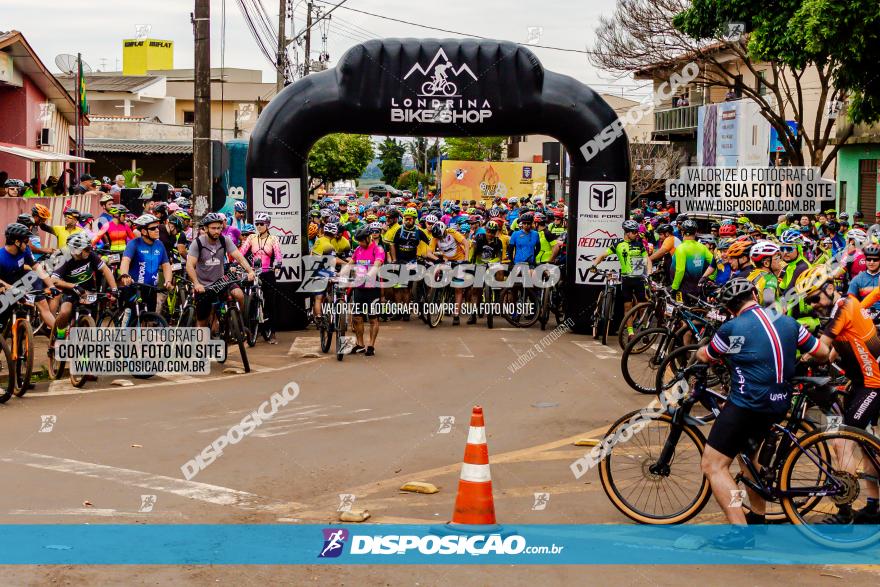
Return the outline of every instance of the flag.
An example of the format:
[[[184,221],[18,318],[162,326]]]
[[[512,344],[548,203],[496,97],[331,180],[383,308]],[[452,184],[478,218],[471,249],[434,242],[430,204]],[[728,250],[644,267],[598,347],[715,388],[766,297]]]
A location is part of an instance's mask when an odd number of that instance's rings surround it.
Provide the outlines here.
[[[87,115],[89,110],[86,94],[86,85],[83,70],[82,60],[80,56],[78,59],[78,81],[79,103],[81,112],[83,115]]]

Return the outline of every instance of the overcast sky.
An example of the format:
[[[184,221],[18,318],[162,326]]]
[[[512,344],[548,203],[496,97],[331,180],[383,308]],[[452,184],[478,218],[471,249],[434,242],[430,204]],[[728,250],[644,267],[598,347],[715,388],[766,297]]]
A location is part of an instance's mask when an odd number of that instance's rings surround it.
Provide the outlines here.
[[[328,30],[327,46],[332,66],[349,47],[368,37],[414,37],[437,38],[457,36],[390,21],[346,10],[346,6],[417,23],[499,39],[526,43],[530,26],[543,28],[539,44],[582,50],[591,48],[599,14],[611,14],[617,0],[557,0],[553,2],[511,2],[507,0],[451,0],[441,3],[394,0],[349,0],[335,11]],[[151,38],[173,40],[175,44],[174,65],[179,68],[191,68],[193,61],[193,39],[190,16],[194,3],[190,0],[2,0],[3,9],[0,13],[0,30],[16,29],[22,32],[47,66],[55,72],[54,57],[60,53],[80,53],[93,69],[110,70],[121,69],[122,38],[134,38],[137,24],[151,24]],[[594,86],[597,90],[638,99],[648,93],[650,88],[637,90],[642,84],[627,78],[615,82],[616,75],[598,70],[590,64],[586,55],[535,48],[535,52],[546,68],[569,75]],[[229,67],[258,68],[264,71],[264,81],[275,81],[274,71],[258,48],[246,25],[237,0],[226,0],[226,38],[225,65]],[[221,29],[224,0],[212,0],[212,67],[221,65]],[[278,0],[262,0],[273,30],[277,32]],[[305,27],[305,0],[294,1],[297,33]],[[321,48],[320,32],[313,28],[313,59]],[[335,2],[323,5],[328,11]],[[245,0],[246,5],[261,0]]]

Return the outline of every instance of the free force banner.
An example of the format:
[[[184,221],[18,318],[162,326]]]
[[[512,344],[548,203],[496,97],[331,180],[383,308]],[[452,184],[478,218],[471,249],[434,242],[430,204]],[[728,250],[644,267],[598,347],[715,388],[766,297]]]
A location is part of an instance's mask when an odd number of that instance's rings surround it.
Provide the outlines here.
[[[253,214],[266,213],[270,218],[269,232],[279,239],[283,257],[278,282],[300,282],[302,278],[301,258],[302,254],[302,232],[301,187],[299,178],[253,178]]]
[[[595,258],[613,242],[623,237],[622,224],[625,218],[626,204],[626,182],[594,182],[580,181],[578,185],[578,207],[576,253],[576,284],[586,284],[601,285],[604,281],[603,277],[587,272]],[[620,269],[615,255],[610,255],[600,264],[599,269]]]

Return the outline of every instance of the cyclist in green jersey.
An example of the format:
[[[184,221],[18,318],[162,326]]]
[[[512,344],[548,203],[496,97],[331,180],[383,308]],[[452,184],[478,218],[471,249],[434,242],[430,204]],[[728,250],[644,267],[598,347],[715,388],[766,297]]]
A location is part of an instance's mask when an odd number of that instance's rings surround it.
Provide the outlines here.
[[[699,295],[699,286],[702,281],[709,278],[715,270],[715,262],[713,253],[703,244],[696,240],[697,224],[691,220],[685,220],[681,225],[682,242],[675,250],[672,263],[673,279],[671,288],[676,295],[677,300],[682,301],[684,293],[695,295]]]
[[[620,264],[622,291],[624,303],[624,313],[628,312],[636,302],[642,302],[646,301],[645,277],[652,272],[652,264],[647,251],[639,234],[639,224],[633,220],[628,220],[622,223],[625,238],[613,242],[610,247],[596,258],[590,268],[591,271],[595,271],[598,264],[611,254],[616,255]],[[634,334],[631,324],[626,328],[629,335]]]

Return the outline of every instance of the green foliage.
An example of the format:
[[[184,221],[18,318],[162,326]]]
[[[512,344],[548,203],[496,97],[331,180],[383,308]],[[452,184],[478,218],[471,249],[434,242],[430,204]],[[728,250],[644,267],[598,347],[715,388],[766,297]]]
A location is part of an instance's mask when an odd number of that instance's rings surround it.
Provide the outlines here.
[[[397,188],[403,190],[409,190],[415,194],[417,190],[420,181],[427,190],[431,177],[417,170],[409,170],[404,172],[397,178],[396,185]]]
[[[747,49],[752,60],[772,61],[784,64],[795,70],[801,70],[811,65],[829,68],[834,86],[848,92],[850,100],[849,113],[853,121],[869,123],[880,119],[880,78],[871,74],[880,60],[880,3],[875,0],[779,0],[772,2],[761,0],[693,0],[691,7],[676,15],[673,21],[674,26],[689,37],[699,40],[712,39],[723,34],[729,22],[744,22],[749,33]]]
[[[138,179],[142,176],[144,172],[142,168],[137,168],[134,170],[125,170],[121,173],[125,179],[125,188],[138,188],[139,186]]]
[[[501,158],[507,137],[501,136],[496,137],[467,137],[449,138],[445,139],[448,157],[453,160],[470,160],[474,161],[493,160],[498,160]]]
[[[393,186],[395,182],[403,172],[403,166],[402,159],[407,147],[402,143],[390,137],[387,137],[379,146],[379,157],[380,161],[378,165],[382,173],[382,179],[384,183]]]
[[[351,180],[360,177],[374,157],[373,144],[368,135],[359,135],[338,133],[328,135],[316,142],[309,154],[309,173],[312,179],[312,184],[316,186],[322,183],[328,185],[333,182],[343,180]]]

